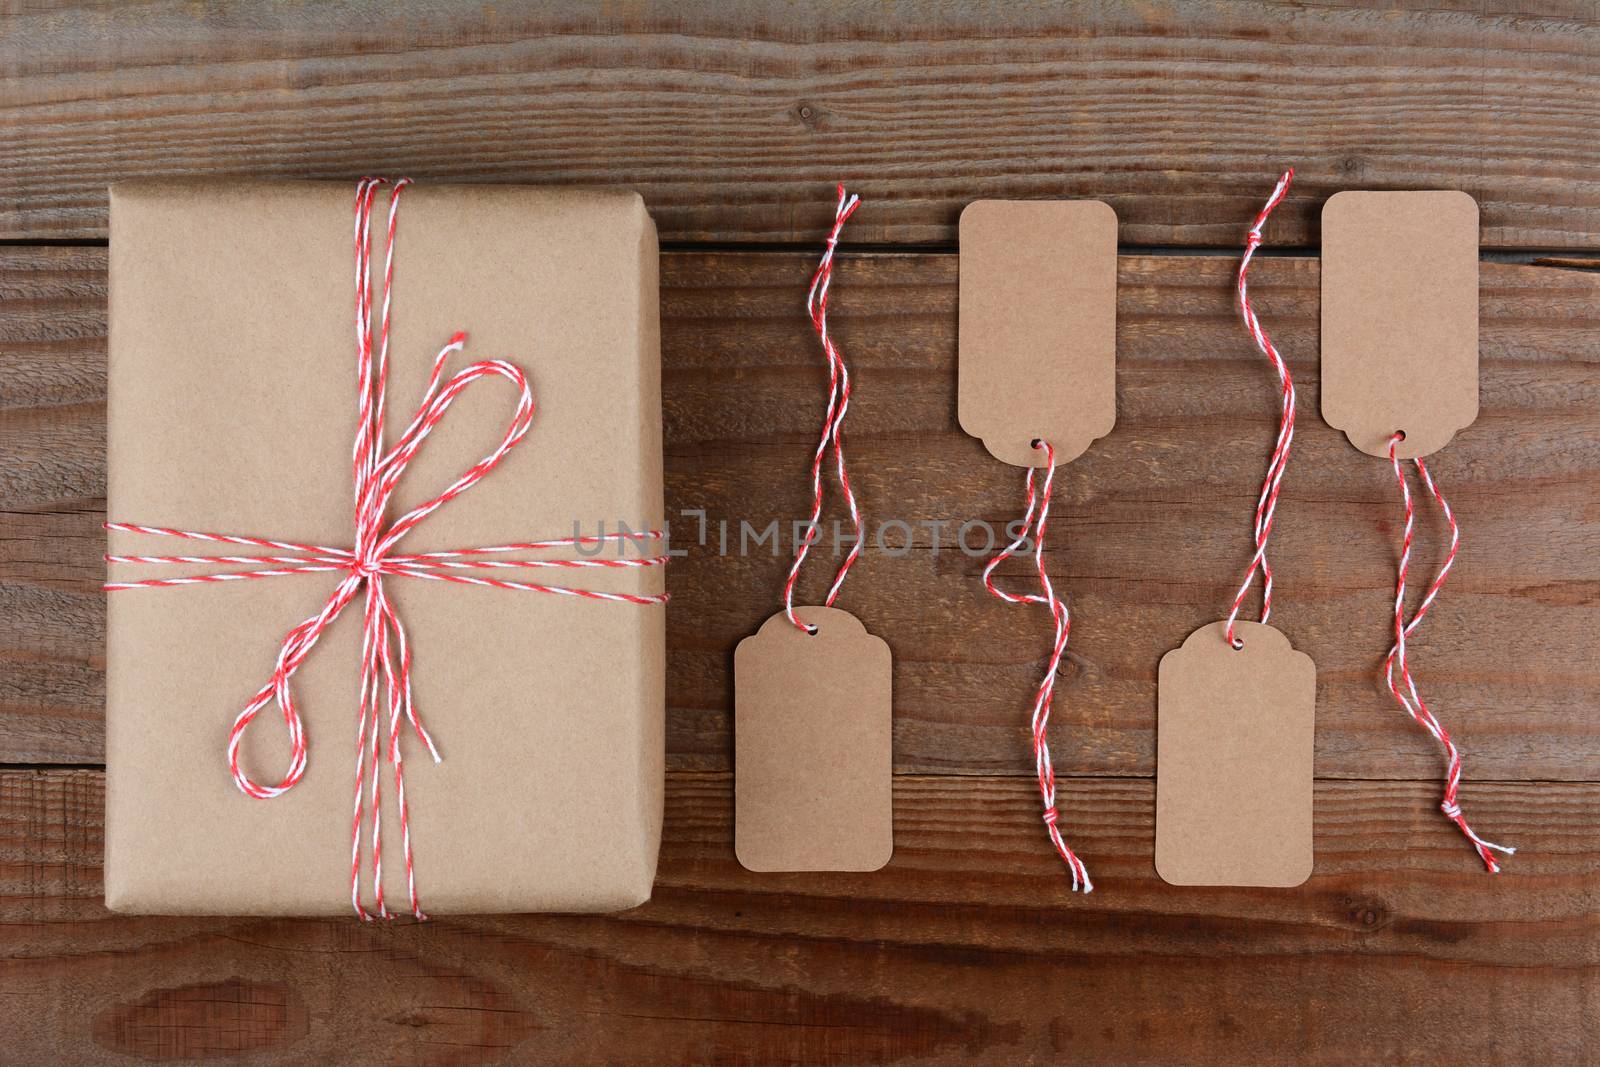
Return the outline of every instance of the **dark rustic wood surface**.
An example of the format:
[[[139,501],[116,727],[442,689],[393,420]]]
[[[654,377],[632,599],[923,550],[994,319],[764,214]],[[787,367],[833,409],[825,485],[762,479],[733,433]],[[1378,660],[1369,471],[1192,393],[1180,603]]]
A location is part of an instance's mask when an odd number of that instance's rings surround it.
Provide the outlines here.
[[[1595,1063],[1600,1052],[1600,370],[1600,23],[1590,2],[1247,3],[1046,5],[837,3],[398,5],[354,1],[328,5],[185,3],[26,5],[0,21],[0,414],[0,1064],[171,1062],[396,1064]],[[439,180],[627,183],[643,190],[661,227],[668,508],[705,512],[710,544],[680,515],[669,621],[668,803],[660,878],[651,904],[616,917],[502,916],[375,928],[348,921],[125,918],[102,909],[105,183],[130,176],[259,174],[347,179],[372,170]],[[849,432],[852,469],[870,518],[914,523],[910,551],[868,553],[842,599],[896,650],[896,854],[877,875],[750,875],[731,855],[730,650],[775,607],[786,560],[737,554],[738,525],[799,516],[825,372],[800,306],[836,178],[864,193],[836,274],[834,326],[858,376]],[[1401,516],[1392,476],[1317,418],[1317,210],[1335,189],[1445,187],[1468,190],[1483,205],[1482,416],[1432,464],[1464,521],[1464,555],[1415,650],[1420,678],[1467,754],[1464,802],[1481,831],[1520,850],[1492,879],[1437,812],[1440,757],[1377,683]],[[1014,518],[1022,485],[955,426],[955,216],[973,197],[1105,197],[1121,216],[1118,428],[1059,474],[1050,571],[1074,606],[1075,630],[1052,733],[1071,838],[1093,867],[1098,891],[1076,896],[1043,839],[1029,768],[1025,708],[1048,642],[1045,616],[988,599],[954,532],[962,520]],[[1273,432],[1272,374],[1238,326],[1229,288],[1239,238],[1279,167],[1298,164],[1296,193],[1273,220],[1252,289],[1301,386],[1301,426],[1275,535],[1279,625],[1319,663],[1316,874],[1298,890],[1175,889],[1153,872],[1154,675],[1159,655],[1223,611],[1248,553],[1248,516]],[[1422,563],[1438,563],[1440,527],[1426,521]]]
[[[1320,203],[1340,187],[1462,188],[1480,199],[1487,247],[1594,248],[1600,130],[1600,25],[1592,0],[1410,0],[1384,5],[1110,0],[1093,4],[950,2],[888,5],[866,0],[501,4],[454,0],[407,5],[369,0],[323,4],[155,2],[12,5],[1,36],[0,237],[103,237],[107,180],[138,175],[239,174],[353,179],[371,171],[434,179],[630,184],[643,190],[669,241],[812,241],[828,215],[816,189],[842,177],[868,185],[878,210],[852,224],[856,241],[950,242],[959,207],[977,196],[1099,196],[1119,210],[1123,242],[1232,245],[1277,170],[1296,162],[1303,177],[1270,231],[1276,242],[1312,242]]]
[[[1240,327],[1231,302],[1231,257],[1135,256],[1120,261],[1118,427],[1059,475],[1050,568],[1071,598],[1075,621],[1056,756],[1073,774],[1152,774],[1156,664],[1193,629],[1224,614],[1248,558],[1250,514],[1271,441],[1276,398],[1269,369]],[[1600,737],[1588,719],[1600,685],[1600,605],[1600,273],[1487,262],[1482,269],[1482,416],[1432,464],[1464,523],[1464,554],[1418,645],[1418,670],[1479,779],[1589,780],[1600,776]],[[988,598],[977,577],[984,559],[960,551],[958,525],[975,517],[1001,526],[1021,511],[1020,473],[995,462],[955,424],[956,259],[952,255],[846,254],[838,270],[833,321],[857,375],[847,444],[868,521],[904,519],[916,533],[911,551],[870,552],[852,576],[843,600],[896,650],[896,763],[906,773],[1025,774],[1028,736],[1020,705],[1048,649],[1047,620]],[[673,770],[727,770],[732,646],[776,609],[787,561],[764,547],[740,556],[739,524],[789,523],[807,508],[806,468],[826,379],[801,303],[812,259],[800,253],[674,253],[663,257],[663,354],[669,512],[690,555],[671,567],[669,751]],[[0,336],[7,449],[0,545],[0,759],[20,764],[102,761],[104,254],[100,248],[0,250]],[[1389,640],[1387,613],[1403,509],[1388,465],[1361,455],[1316,417],[1318,296],[1315,259],[1263,258],[1255,275],[1260,310],[1291,360],[1304,408],[1275,538],[1279,624],[1319,665],[1318,774],[1343,778],[1428,778],[1440,769],[1435,746],[1395,708],[1374,672]],[[1443,529],[1427,520],[1419,561],[1437,564]],[[805,574],[801,590],[821,595],[829,576],[821,565]],[[705,512],[708,545],[698,545],[698,519],[683,511]]]
[[[671,774],[661,872],[650,904],[616,917],[506,916],[375,927],[349,920],[111,919],[100,907],[101,783],[98,771],[0,772],[0,919],[9,949],[0,963],[7,1063],[128,1062],[129,1055],[164,1061],[244,1053],[241,1063],[971,1064],[1060,1063],[1511,1064],[1592,1062],[1600,1031],[1593,989],[1597,785],[1481,782],[1470,790],[1476,818],[1524,847],[1501,879],[1466,871],[1475,859],[1437,818],[1433,783],[1320,782],[1317,795],[1317,875],[1295,891],[1172,888],[1153,873],[1153,785],[1146,779],[1071,779],[1062,787],[1075,841],[1094,864],[1098,888],[1088,897],[1070,893],[1056,857],[1040,845],[1034,786],[1021,777],[898,777],[895,859],[877,875],[751,875],[731,855],[732,782],[723,774]]]
[[[1073,601],[1078,625],[1054,733],[1074,842],[1094,861],[1098,893],[1073,898],[1039,832],[1028,771],[1024,704],[1045,652],[1044,620],[991,601],[950,532],[921,528],[912,552],[867,555],[845,598],[896,650],[897,855],[880,876],[757,878],[732,861],[728,785],[731,646],[775,608],[786,560],[719,554],[717,524],[797,515],[823,371],[799,307],[810,257],[775,253],[674,253],[662,259],[669,507],[705,510],[711,534],[673,567],[669,663],[671,799],[660,889],[651,905],[618,918],[448,920],[421,931],[365,931],[344,923],[125,919],[99,908],[99,772],[18,768],[0,779],[0,919],[9,941],[4,1007],[38,1051],[172,1058],[253,1049],[265,1063],[316,1054],[420,1062],[627,1060],[641,1046],[658,1062],[1011,1062],[1097,1052],[1116,1062],[1164,1063],[1205,1050],[1268,1058],[1317,1045],[1334,1061],[1434,1060],[1579,1062],[1595,1047],[1600,857],[1595,589],[1600,581],[1600,273],[1490,262],[1483,266],[1483,415],[1435,464],[1467,527],[1466,555],[1417,651],[1421,673],[1468,754],[1467,801],[1481,829],[1522,847],[1503,877],[1491,880],[1436,811],[1438,755],[1375,684],[1400,511],[1389,472],[1316,420],[1316,260],[1269,257],[1257,274],[1259,306],[1289,355],[1307,405],[1278,540],[1280,625],[1320,663],[1317,876],[1298,891],[1173,890],[1151,869],[1154,673],[1159,655],[1223,609],[1247,550],[1247,518],[1272,427],[1270,374],[1232,317],[1229,257],[1135,256],[1121,259],[1118,429],[1062,473],[1052,573]],[[15,765],[102,761],[104,250],[24,247],[0,252],[4,509],[0,509],[0,756]],[[835,326],[858,374],[850,448],[869,512],[913,521],[1010,517],[1020,482],[959,432],[954,419],[955,262],[950,255],[844,255],[837,273]]]

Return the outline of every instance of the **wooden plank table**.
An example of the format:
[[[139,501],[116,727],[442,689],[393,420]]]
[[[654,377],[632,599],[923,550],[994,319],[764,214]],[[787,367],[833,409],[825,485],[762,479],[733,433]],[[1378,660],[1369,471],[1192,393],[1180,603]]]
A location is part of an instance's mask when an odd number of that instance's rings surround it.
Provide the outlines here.
[[[1600,657],[1600,110],[1600,28],[1591,5],[1548,2],[1522,13],[1435,2],[1374,10],[1270,4],[1043,7],[943,4],[914,13],[870,4],[554,5],[537,10],[193,4],[30,9],[0,20],[0,586],[0,1063],[480,1063],[1585,1063],[1600,1060]],[[352,178],[369,169],[488,181],[623,182],[642,188],[662,228],[667,496],[681,540],[705,513],[709,534],[670,573],[667,819],[655,899],[623,916],[501,916],[375,927],[339,920],[116,918],[102,909],[105,182],[176,173]],[[912,524],[910,548],[867,553],[845,599],[895,650],[896,854],[876,875],[751,875],[731,855],[731,647],[776,607],[786,558],[718,552],[718,525],[798,517],[825,372],[803,313],[804,289],[839,175],[865,195],[836,272],[834,326],[856,373],[851,471],[870,514]],[[1441,765],[1434,744],[1392,705],[1378,678],[1401,514],[1391,473],[1318,420],[1316,210],[1340,187],[1466,188],[1483,204],[1482,415],[1433,464],[1464,522],[1464,554],[1414,653],[1422,682],[1466,753],[1465,804],[1479,830],[1520,850],[1493,879],[1437,811]],[[955,217],[971,197],[1102,195],[1121,213],[1118,428],[1059,474],[1050,573],[1072,602],[1076,624],[1052,732],[1070,838],[1095,871],[1096,893],[1076,896],[1041,833],[1028,753],[1025,706],[1049,648],[1045,616],[989,599],[954,533],[962,520],[1014,518],[1021,482],[955,426]],[[1174,889],[1152,867],[1156,661],[1191,630],[1223,612],[1249,552],[1248,517],[1270,444],[1276,400],[1270,371],[1238,325],[1229,286],[1243,229],[1284,162],[1300,166],[1295,194],[1270,227],[1251,289],[1300,386],[1302,417],[1274,540],[1279,624],[1318,664],[1316,874],[1298,890]],[[1428,520],[1421,564],[1438,564],[1439,527]]]

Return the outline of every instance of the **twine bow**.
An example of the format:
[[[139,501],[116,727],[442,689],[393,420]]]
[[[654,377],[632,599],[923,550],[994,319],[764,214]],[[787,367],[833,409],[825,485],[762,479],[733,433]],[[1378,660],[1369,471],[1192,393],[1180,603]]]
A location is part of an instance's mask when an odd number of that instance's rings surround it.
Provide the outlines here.
[[[383,900],[380,764],[380,690],[389,714],[388,740],[383,749],[393,767],[411,913],[425,920],[416,891],[400,739],[402,717],[438,763],[438,748],[417,714],[411,687],[412,654],[405,629],[384,588],[385,576],[407,577],[643,605],[664,603],[668,596],[613,593],[504,580],[470,572],[498,568],[652,567],[666,564],[665,554],[645,558],[505,560],[476,557],[614,542],[661,540],[662,531],[634,531],[415,554],[397,553],[399,542],[424,519],[483,479],[525,438],[536,407],[527,377],[519,367],[500,358],[473,362],[445,379],[445,362],[464,347],[466,334],[457,332],[438,353],[416,414],[391,449],[384,449],[390,311],[397,213],[406,178],[394,182],[388,214],[379,335],[374,347],[370,231],[374,200],[385,179],[369,178],[358,183],[355,208],[355,246],[358,421],[353,451],[354,546],[348,549],[253,537],[107,522],[107,530],[278,550],[292,555],[160,556],[106,555],[109,564],[253,564],[259,569],[105,584],[111,591],[246,580],[318,572],[337,572],[343,575],[320,610],[291,629],[282,642],[272,676],[235,718],[226,750],[234,784],[251,798],[270,799],[291,790],[306,773],[308,745],[290,682],[327,629],[364,590],[363,630],[351,860],[351,906],[364,921],[374,917],[361,902],[359,878],[365,778],[370,798],[374,896],[378,917],[392,917]],[[519,399],[500,444],[434,497],[386,525],[385,516],[397,485],[420,447],[457,398],[473,381],[501,377],[515,386]],[[288,770],[276,785],[258,783],[240,767],[239,749],[245,731],[261,710],[275,700],[280,707],[291,744]]]

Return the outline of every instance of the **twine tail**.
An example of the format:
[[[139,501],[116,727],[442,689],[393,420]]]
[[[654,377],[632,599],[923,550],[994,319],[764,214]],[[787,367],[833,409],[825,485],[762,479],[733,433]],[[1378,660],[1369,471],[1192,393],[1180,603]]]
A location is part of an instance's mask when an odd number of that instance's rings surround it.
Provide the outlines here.
[[[862,552],[862,518],[848,476],[842,445],[842,430],[851,395],[850,372],[828,330],[827,309],[836,247],[845,224],[859,206],[859,196],[848,194],[843,184],[838,185],[835,218],[820,261],[814,273],[807,296],[807,311],[821,344],[829,369],[829,394],[822,431],[811,464],[812,504],[809,519],[784,587],[784,610],[792,625],[813,636],[817,628],[801,621],[794,610],[794,593],[801,567],[818,535],[823,502],[822,466],[830,446],[834,454],[836,472],[854,528],[853,547],[841,564],[823,602],[825,606],[833,606],[848,573]]]
[[[1261,571],[1263,581],[1261,623],[1269,622],[1272,606],[1273,574],[1267,553],[1267,545],[1273,525],[1278,498],[1292,447],[1295,422],[1296,394],[1287,364],[1262,326],[1249,298],[1247,276],[1254,254],[1262,242],[1262,230],[1271,213],[1286,197],[1294,173],[1291,167],[1282,176],[1248,232],[1245,252],[1238,269],[1236,283],[1241,316],[1247,330],[1260,352],[1269,358],[1280,379],[1281,402],[1279,431],[1255,509],[1253,533],[1256,550],[1231,605],[1227,619],[1226,638],[1231,648],[1239,649],[1244,645],[1235,633],[1235,625],[1257,570]]]
[[[1031,738],[1045,826],[1051,843],[1070,871],[1073,891],[1092,892],[1093,885],[1086,867],[1060,833],[1055,776],[1046,735],[1057,675],[1068,643],[1071,621],[1065,602],[1055,594],[1044,564],[1043,556],[1056,453],[1049,441],[1035,440],[1032,446],[1045,452],[1046,463],[1042,485],[1035,489],[1036,468],[1029,467],[1025,480],[1027,499],[1019,535],[984,566],[983,579],[988,592],[1005,602],[1043,604],[1051,609],[1054,631],[1051,655],[1035,697],[1031,725]],[[993,572],[1002,562],[1017,553],[1031,538],[1040,593],[1013,595],[993,585]]]
[[[1413,460],[1425,487],[1438,503],[1450,529],[1450,546],[1445,560],[1412,617],[1406,620],[1404,604],[1415,525],[1415,506],[1396,448],[1406,435],[1397,431],[1389,440],[1389,458],[1404,502],[1405,518],[1400,558],[1398,563],[1393,617],[1395,639],[1385,662],[1385,680],[1396,702],[1441,745],[1446,757],[1447,771],[1441,811],[1469,839],[1490,874],[1500,873],[1500,865],[1493,853],[1514,854],[1515,849],[1484,840],[1470,827],[1461,810],[1458,799],[1463,765],[1460,753],[1447,729],[1439,722],[1423,700],[1409,666],[1407,642],[1434,603],[1456,559],[1460,543],[1460,524],[1421,458]]]

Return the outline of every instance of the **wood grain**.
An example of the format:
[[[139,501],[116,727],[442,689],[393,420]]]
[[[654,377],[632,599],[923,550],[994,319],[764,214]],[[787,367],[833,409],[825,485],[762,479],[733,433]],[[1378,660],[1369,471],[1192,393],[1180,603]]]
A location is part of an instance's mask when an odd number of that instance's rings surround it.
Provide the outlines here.
[[[1270,443],[1275,399],[1270,370],[1243,334],[1230,303],[1230,257],[1122,257],[1119,293],[1119,421],[1116,430],[1059,475],[1051,570],[1072,602],[1076,624],[1052,739],[1059,766],[1079,775],[1152,774],[1156,663],[1194,628],[1223,614],[1248,555],[1248,518]],[[1486,262],[1482,285],[1483,415],[1432,464],[1465,524],[1462,561],[1415,647],[1419,677],[1467,754],[1467,778],[1594,780],[1600,740],[1588,721],[1600,687],[1600,302],[1600,274]],[[908,552],[897,528],[856,569],[842,599],[896,650],[896,765],[906,773],[1027,774],[1026,702],[1048,649],[1046,618],[987,598],[957,530],[970,517],[1001,524],[1020,512],[1021,480],[958,430],[954,414],[955,261],[950,255],[844,255],[837,276],[834,323],[858,378],[848,437],[853,469],[870,520],[904,519],[916,532]],[[765,544],[739,556],[739,524],[789,523],[806,508],[805,463],[826,378],[800,306],[810,261],[806,255],[675,253],[662,259],[668,500],[687,557],[672,564],[669,636],[669,757],[674,769],[728,768],[731,649],[777,607],[786,561]],[[103,250],[69,248],[0,250],[0,751],[2,761],[96,763],[102,761],[103,649]],[[1317,269],[1314,259],[1267,258],[1254,277],[1262,315],[1288,355],[1304,401],[1276,539],[1279,625],[1319,663],[1318,774],[1327,777],[1427,779],[1441,770],[1433,743],[1395,709],[1378,681],[1401,514],[1392,474],[1317,419]],[[1422,560],[1437,563],[1442,529],[1424,522]],[[826,578],[823,566],[805,576],[801,592],[817,596]],[[706,513],[707,544],[699,541],[693,509]],[[719,550],[722,522],[730,523],[729,554]]]
[[[883,5],[864,0],[394,5],[70,0],[8,7],[0,31],[0,240],[94,244],[107,236],[106,183],[142,176],[352,178],[375,171],[463,181],[630,185],[642,190],[661,229],[667,496],[682,557],[670,571],[667,807],[660,873],[651,903],[618,916],[495,916],[406,923],[112,916],[102,908],[106,273],[104,247],[0,247],[0,1063],[792,1064],[1587,1064],[1600,1061],[1600,654],[1600,111],[1600,21],[1587,1],[1407,0],[1392,4],[1263,2]],[[1097,196],[1116,207],[1128,251],[1233,249],[1276,173],[1292,162],[1299,180],[1270,226],[1251,288],[1300,385],[1303,417],[1275,537],[1279,625],[1319,666],[1315,876],[1296,890],[1174,889],[1153,872],[1154,681],[1159,655],[1223,611],[1248,554],[1248,516],[1269,446],[1275,391],[1230,302],[1235,254],[1131,254],[1120,259],[1118,428],[1059,475],[1050,566],[1076,621],[1052,733],[1068,835],[1093,869],[1098,891],[1077,896],[1044,841],[1029,766],[1024,708],[1046,654],[1045,617],[986,598],[958,526],[1015,517],[1022,485],[955,425],[955,219],[972,198]],[[870,519],[906,522],[855,571],[842,601],[895,647],[896,854],[880,874],[752,875],[733,859],[730,764],[731,648],[776,608],[789,545],[739,552],[739,532],[801,515],[825,374],[800,304],[838,179],[864,194],[838,268],[833,321],[858,381],[849,430],[852,470]],[[1482,831],[1520,851],[1492,878],[1437,811],[1439,756],[1377,685],[1401,515],[1392,477],[1317,418],[1317,261],[1272,253],[1315,249],[1320,204],[1342,187],[1465,189],[1483,209],[1482,416],[1432,464],[1465,524],[1462,561],[1415,647],[1420,681],[1467,753],[1464,803]],[[1424,522],[1421,564],[1438,562],[1439,524]],[[309,708],[314,745],[333,738]]]
[[[0,236],[19,239],[104,237],[107,182],[130,177],[203,174],[352,179],[372,171],[477,181],[628,184],[643,190],[669,241],[810,242],[826,223],[832,182],[848,178],[868,199],[852,226],[857,241],[949,244],[959,210],[971,198],[1093,196],[1109,200],[1122,218],[1122,240],[1136,244],[1233,245],[1282,167],[1297,164],[1301,180],[1269,230],[1269,243],[1314,244],[1318,205],[1338,188],[1461,188],[1481,201],[1486,246],[1595,249],[1600,238],[1600,118],[1600,25],[1586,0],[1311,5],[1270,2],[883,5],[866,0],[498,4],[461,0],[408,6],[357,0],[308,8],[286,0],[248,5],[163,0],[129,6],[87,2],[12,6],[0,37]]]
[[[895,859],[877,875],[752,875],[731,855],[731,782],[725,775],[671,774],[661,871],[652,903],[618,916],[500,916],[369,927],[350,920],[165,919],[110,916],[100,907],[101,775],[91,771],[0,771],[1,1020],[12,1062],[121,1063],[130,1055],[162,1062],[249,1051],[249,1063],[637,1063],[672,1064],[1173,1062],[1583,1064],[1600,1048],[1600,838],[1598,785],[1480,783],[1469,789],[1477,817],[1522,846],[1507,874],[1486,876],[1454,830],[1437,818],[1433,783],[1324,782],[1317,789],[1317,874],[1298,890],[1172,889],[1151,868],[1153,796],[1148,781],[1066,781],[1063,808],[1098,883],[1092,896],[1075,895],[1042,838],[1031,784],[1021,779],[899,777]]]

